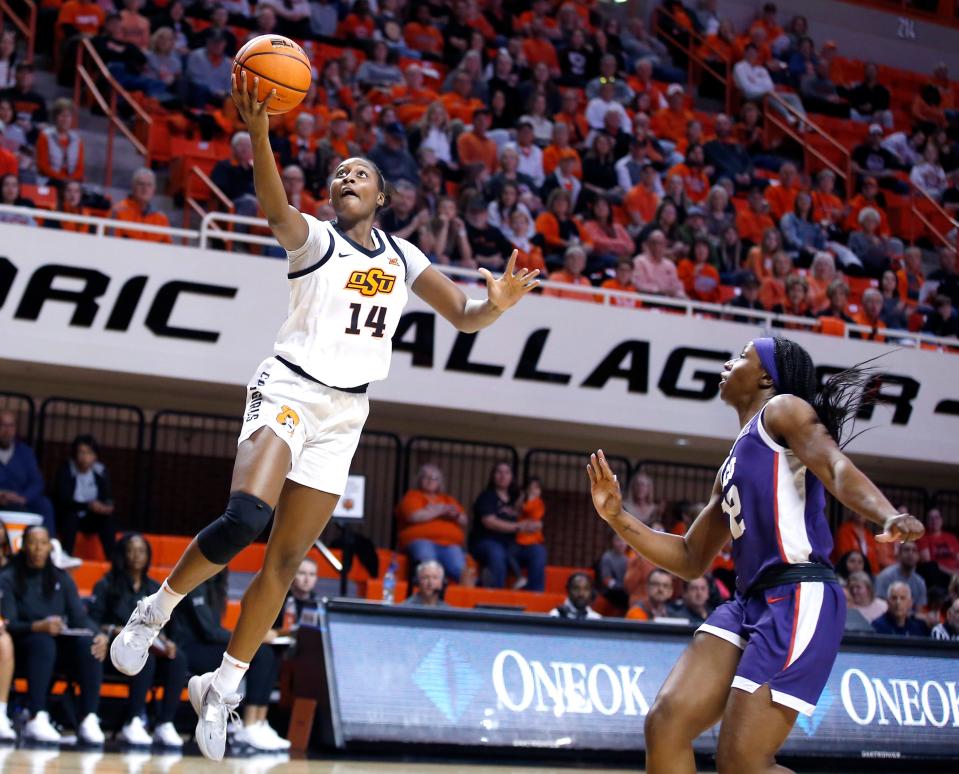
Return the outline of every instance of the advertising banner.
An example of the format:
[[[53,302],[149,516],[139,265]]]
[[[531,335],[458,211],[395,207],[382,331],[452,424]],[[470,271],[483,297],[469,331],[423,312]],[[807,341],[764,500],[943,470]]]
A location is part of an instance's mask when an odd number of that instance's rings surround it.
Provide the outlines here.
[[[358,741],[581,750],[637,751],[644,749],[643,720],[668,673],[688,643],[693,630],[613,621],[581,623],[525,616],[468,612],[426,611],[337,601],[329,604],[321,614],[334,736],[339,747]],[[959,757],[959,670],[955,652],[897,640],[894,650],[868,644],[845,644],[812,717],[801,715],[783,750],[798,755],[868,758]],[[715,751],[717,728],[696,740],[698,751]]]
[[[736,418],[718,399],[719,374],[725,361],[761,332],[757,326],[646,309],[630,309],[536,295],[526,299],[491,327],[474,335],[459,333],[414,295],[396,332],[391,377],[370,387],[371,400],[564,422],[728,441],[737,433]],[[0,360],[58,365],[216,384],[245,385],[257,363],[272,352],[275,333],[286,315],[289,301],[285,260],[0,224]],[[853,364],[881,356],[873,365],[887,372],[877,394],[879,405],[863,413],[858,429],[871,429],[854,440],[849,450],[879,457],[942,462],[959,458],[959,356],[789,331],[789,335],[808,348],[823,377]],[[482,295],[482,288],[466,286],[470,295]]]

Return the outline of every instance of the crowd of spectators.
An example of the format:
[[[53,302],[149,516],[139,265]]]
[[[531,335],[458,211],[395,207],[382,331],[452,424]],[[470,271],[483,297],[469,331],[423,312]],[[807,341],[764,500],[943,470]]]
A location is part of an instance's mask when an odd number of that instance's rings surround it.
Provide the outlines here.
[[[56,473],[46,497],[43,477],[31,447],[16,438],[17,418],[11,411],[0,411],[0,511],[29,513],[39,522],[24,528],[17,551],[0,519],[0,741],[16,739],[6,707],[14,671],[27,679],[26,716],[22,737],[38,743],[60,743],[63,737],[47,711],[54,674],[73,676],[79,687],[77,735],[85,743],[102,744],[105,738],[97,715],[102,681],[120,678],[106,656],[110,640],[120,631],[140,599],[155,592],[160,585],[149,574],[153,552],[147,538],[134,532],[116,536],[126,520],[123,514],[116,514],[109,473],[99,458],[98,441],[84,433],[70,442],[68,456]],[[155,644],[143,670],[130,681],[125,720],[117,738],[126,745],[177,748],[183,745],[173,722],[188,675],[209,672],[218,665],[231,633],[220,624],[226,605],[226,569],[191,593],[189,604],[182,605]],[[316,563],[308,558],[303,561],[291,588],[287,604],[250,665],[242,721],[234,740],[260,751],[286,750],[290,746],[266,722],[270,694],[277,682],[282,639],[308,606],[315,606]],[[78,533],[97,536],[111,567],[83,601],[68,570],[82,563],[70,555]],[[164,688],[148,713],[147,696],[157,686]],[[147,731],[148,714],[152,720],[152,734]]]
[[[815,41],[802,15],[783,25],[773,2],[759,7],[754,21],[738,32],[711,2],[668,2],[664,24],[673,40],[701,43],[699,55],[728,64],[742,103],[734,116],[698,110],[686,78],[685,55],[666,35],[660,40],[639,17],[622,22],[588,0],[533,0],[515,7],[501,2],[381,3],[181,2],[68,0],[59,7],[51,28],[67,53],[88,37],[114,77],[180,134],[229,142],[231,156],[218,161],[211,176],[240,214],[256,215],[250,144],[229,96],[232,55],[254,35],[278,31],[303,41],[316,66],[313,85],[300,107],[271,120],[272,138],[288,195],[297,207],[330,218],[326,189],[329,170],[348,154],[367,154],[398,189],[392,207],[381,213],[381,226],[418,243],[435,263],[498,269],[514,247],[523,267],[538,268],[552,281],[716,302],[734,300],[737,307],[785,313],[797,318],[827,317],[867,326],[874,341],[906,328],[948,336],[956,333],[959,296],[954,243],[939,247],[941,268],[927,278],[890,229],[888,197],[918,188],[947,207],[959,206],[956,90],[944,65],[938,66],[910,104],[907,121],[897,114],[875,63],[866,63],[859,80],[848,77],[835,40]],[[59,208],[76,213],[105,203],[68,184],[85,180],[84,148],[67,101],[48,105],[35,89],[33,64],[22,60],[14,33],[0,35],[0,113],[4,138],[0,159],[0,202],[30,204],[14,183],[51,182],[61,190]],[[853,178],[844,192],[829,169],[809,178],[797,169],[798,149],[790,140],[769,139],[759,101],[771,92],[790,122],[801,128],[805,116],[828,115],[866,124],[866,139],[852,150]],[[135,173],[129,197],[104,210],[127,222],[169,225],[155,204],[156,178],[145,168]],[[860,298],[861,290],[839,289],[846,278],[874,278],[883,297]],[[168,242],[169,236],[124,229],[118,235]],[[552,290],[555,296],[602,301],[604,296]],[[639,299],[616,298],[619,305],[640,306]],[[68,74],[71,53],[58,58]],[[20,214],[2,218],[33,223]]]

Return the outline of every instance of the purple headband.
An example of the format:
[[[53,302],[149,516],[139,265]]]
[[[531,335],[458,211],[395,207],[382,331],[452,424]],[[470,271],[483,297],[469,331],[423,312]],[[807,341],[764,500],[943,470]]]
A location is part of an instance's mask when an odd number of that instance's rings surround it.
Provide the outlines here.
[[[779,376],[776,364],[774,339],[769,337],[756,338],[753,342],[754,346],[764,370],[768,373],[772,380],[774,388],[779,391]]]

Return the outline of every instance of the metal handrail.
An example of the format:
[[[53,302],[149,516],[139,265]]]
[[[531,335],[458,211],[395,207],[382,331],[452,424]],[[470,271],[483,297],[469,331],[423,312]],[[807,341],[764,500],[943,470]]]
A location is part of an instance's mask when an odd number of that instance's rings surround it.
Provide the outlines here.
[[[79,107],[82,88],[84,84],[109,121],[108,128],[106,159],[104,165],[104,186],[110,186],[112,182],[113,162],[113,145],[116,128],[118,129],[140,155],[146,158],[149,150],[117,114],[117,99],[118,95],[131,107],[138,119],[146,125],[148,132],[153,122],[152,118],[114,78],[89,39],[83,38],[77,48],[76,76],[74,86],[74,105]],[[98,85],[95,77],[85,65],[85,56],[89,56],[93,63],[96,72],[110,87],[109,101],[105,98]]]
[[[811,156],[816,159],[844,181],[851,180],[851,151],[806,115],[801,113],[775,93],[771,92],[765,95],[763,102],[764,140],[768,145],[770,128],[774,126],[798,143],[803,148],[805,173],[809,173],[809,161]],[[844,161],[844,166],[840,167],[814,147],[809,144],[809,130],[821,137],[839,152]],[[796,123],[792,124],[783,118],[784,112]],[[799,131],[799,126],[804,127],[807,131]],[[776,109],[770,107],[771,102],[775,103]]]
[[[36,3],[32,0],[20,0],[27,8],[28,17],[26,22],[16,14],[6,0],[0,0],[0,21],[6,16],[23,35],[26,41],[26,61],[32,62],[35,49],[36,29],[38,12]]]
[[[225,208],[227,213],[235,214],[235,206],[232,201],[212,179],[199,167],[194,166],[189,170],[187,184],[185,188],[189,191],[189,175],[195,175],[206,186]],[[208,211],[192,196],[187,195],[185,200],[187,205],[199,216],[202,222]],[[184,227],[189,226],[189,210],[184,208]],[[227,241],[224,246],[228,250],[232,248],[232,243]],[[232,231],[232,223],[228,223],[226,231]],[[217,226],[217,230],[222,230]]]
[[[732,102],[730,63],[723,58],[721,52],[714,48],[709,40],[694,30],[690,30],[691,45],[685,46],[668,31],[663,28],[659,18],[664,17],[677,24],[677,18],[670,12],[661,6],[657,6],[654,12],[653,32],[665,38],[687,55],[689,82],[693,83],[693,63],[708,72],[724,86],[725,98],[725,109],[727,113],[731,112]],[[699,55],[697,48],[703,45],[718,57],[724,66],[725,72],[721,72],[713,65],[712,61]]]
[[[640,301],[645,305],[638,311],[656,312],[667,306],[690,317],[706,314],[724,318],[747,318],[751,323],[772,327],[774,321],[804,327],[814,333],[820,322],[814,318],[798,317],[765,311],[736,308],[721,304],[596,287],[586,287],[543,280],[541,286],[592,299],[601,295],[603,305],[614,306],[617,300]],[[96,227],[95,234],[102,237],[113,238],[107,231],[138,231],[163,234],[193,242],[196,247],[212,251],[210,240],[222,240],[224,232],[217,222],[264,227],[268,227],[267,219],[220,212],[209,212],[204,216],[199,230],[131,223],[114,219],[65,213],[35,208],[0,204],[0,214],[5,213],[29,216],[38,219],[86,224]],[[915,346],[929,344],[950,349],[959,349],[959,340],[893,329],[881,329],[880,334],[901,346]],[[460,279],[469,284],[484,285],[486,281],[478,271],[459,267],[436,265],[436,269],[451,277]],[[233,241],[277,247],[276,239],[254,234],[231,232],[229,237]],[[873,328],[856,324],[846,324],[846,333],[872,333]]]

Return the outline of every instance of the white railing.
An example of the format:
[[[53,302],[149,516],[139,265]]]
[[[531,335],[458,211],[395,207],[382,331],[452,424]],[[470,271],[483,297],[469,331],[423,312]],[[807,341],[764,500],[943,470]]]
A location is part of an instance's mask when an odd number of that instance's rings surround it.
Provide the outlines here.
[[[218,250],[214,242],[239,242],[277,248],[277,241],[269,236],[224,229],[220,224],[229,224],[267,229],[267,219],[211,211],[203,217],[199,229],[189,229],[140,224],[106,218],[71,214],[35,208],[0,205],[0,223],[17,223],[2,215],[28,216],[36,220],[76,223],[92,226],[96,236],[113,236],[112,232],[144,232],[167,235],[187,245],[207,250]],[[542,287],[560,289],[564,295],[580,295],[592,301],[601,296],[603,305],[628,307],[631,301],[640,300],[643,305],[639,311],[658,313],[679,313],[694,317],[745,320],[752,324],[771,329],[778,323],[809,332],[818,332],[818,321],[812,318],[791,316],[712,303],[671,298],[657,295],[556,283],[545,280]],[[892,329],[883,329],[878,333],[891,345],[919,348],[923,343],[939,348],[959,349],[959,340]],[[466,283],[480,284],[484,282],[478,271],[458,267],[435,265],[441,272]],[[845,324],[844,338],[852,338],[854,334],[864,334],[863,339],[874,333],[871,327],[855,324]]]

